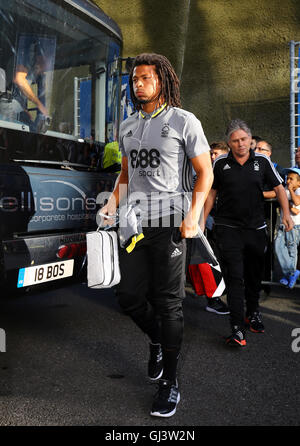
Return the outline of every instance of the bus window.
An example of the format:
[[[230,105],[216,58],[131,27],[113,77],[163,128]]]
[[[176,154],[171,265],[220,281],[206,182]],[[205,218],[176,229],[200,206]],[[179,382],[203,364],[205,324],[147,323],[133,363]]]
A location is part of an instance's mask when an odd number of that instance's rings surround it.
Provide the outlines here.
[[[0,34],[0,127],[7,129],[8,136],[11,140],[9,158],[17,160],[67,161],[75,164],[88,165],[92,159],[93,166],[100,165],[101,151],[106,143],[116,139],[119,115],[119,78],[111,68],[116,62],[120,54],[120,42],[90,17],[78,13],[69,3],[56,0],[0,0],[1,29]],[[85,158],[86,148],[85,143],[90,144],[90,156]],[[10,129],[21,132],[23,137],[18,139],[17,132],[11,133]],[[106,111],[113,103],[113,111]]]

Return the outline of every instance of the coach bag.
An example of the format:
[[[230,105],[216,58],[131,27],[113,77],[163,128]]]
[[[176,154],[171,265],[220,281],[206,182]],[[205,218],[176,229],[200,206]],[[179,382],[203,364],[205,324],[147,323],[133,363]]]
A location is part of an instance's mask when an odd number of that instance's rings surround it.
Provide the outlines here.
[[[101,230],[97,230],[86,234],[87,246],[87,279],[88,287],[93,288],[108,288],[112,287],[120,282],[120,274],[118,250],[118,239],[117,232],[112,230]]]

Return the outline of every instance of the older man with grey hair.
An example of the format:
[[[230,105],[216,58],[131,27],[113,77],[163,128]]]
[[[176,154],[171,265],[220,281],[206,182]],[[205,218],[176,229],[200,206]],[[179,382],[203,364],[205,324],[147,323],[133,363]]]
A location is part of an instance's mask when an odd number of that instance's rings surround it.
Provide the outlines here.
[[[204,219],[209,213],[218,197],[215,218],[215,233],[227,289],[227,297],[230,314],[231,335],[226,338],[227,345],[244,347],[246,344],[245,329],[247,325],[252,332],[263,333],[264,327],[259,310],[259,294],[261,287],[261,280],[264,262],[264,255],[267,244],[266,225],[264,213],[263,185],[267,183],[274,189],[283,211],[283,223],[288,231],[292,229],[293,223],[291,218],[287,198],[282,184],[282,179],[274,167],[270,159],[250,149],[252,136],[251,131],[246,123],[239,118],[230,122],[226,134],[227,142],[230,148],[230,152],[217,158],[214,164],[214,183],[205,204]],[[244,309],[246,302],[246,316]]]

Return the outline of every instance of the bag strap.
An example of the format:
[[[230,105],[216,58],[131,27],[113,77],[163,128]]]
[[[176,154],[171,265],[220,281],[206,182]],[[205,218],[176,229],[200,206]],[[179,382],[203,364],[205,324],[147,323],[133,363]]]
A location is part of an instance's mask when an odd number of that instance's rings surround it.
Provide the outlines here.
[[[105,226],[102,227],[99,223],[98,229],[97,227],[96,232],[103,231],[108,231],[112,229],[117,229],[117,226],[119,222],[119,218],[118,211],[116,215],[117,216],[111,216],[115,218],[115,222],[111,225]],[[104,217],[105,216],[100,213],[99,215],[102,217]],[[106,214],[105,217],[107,217]]]
[[[211,256],[214,262],[215,260],[216,264],[220,264],[219,263],[212,248],[209,243],[206,237],[200,228],[199,226],[198,228],[198,232],[197,237],[201,239],[202,242]]]

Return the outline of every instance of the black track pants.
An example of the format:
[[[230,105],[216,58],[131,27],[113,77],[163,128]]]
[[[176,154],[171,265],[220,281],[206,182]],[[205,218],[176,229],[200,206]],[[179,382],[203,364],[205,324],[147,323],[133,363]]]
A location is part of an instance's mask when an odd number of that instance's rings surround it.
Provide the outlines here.
[[[179,351],[182,342],[183,332],[183,322],[182,301],[185,295],[184,287],[185,279],[186,241],[180,237],[179,228],[144,228],[144,239],[138,242],[134,250],[130,253],[121,248],[120,255],[121,281],[117,288],[119,303],[124,312],[129,315],[142,331],[148,335],[153,343],[161,342],[163,349]]]
[[[244,305],[246,301],[246,312],[249,313],[258,310],[259,302],[259,295],[261,288],[261,281],[264,265],[264,257],[267,244],[266,229],[255,230],[255,229],[232,228],[224,226],[216,226],[215,229],[216,238],[220,256],[220,261],[225,280],[227,291],[227,299],[230,312],[230,319],[231,325],[244,325]]]

